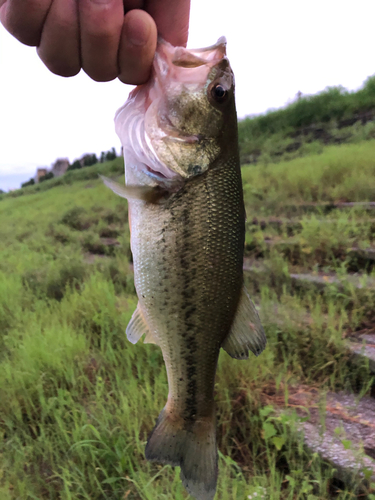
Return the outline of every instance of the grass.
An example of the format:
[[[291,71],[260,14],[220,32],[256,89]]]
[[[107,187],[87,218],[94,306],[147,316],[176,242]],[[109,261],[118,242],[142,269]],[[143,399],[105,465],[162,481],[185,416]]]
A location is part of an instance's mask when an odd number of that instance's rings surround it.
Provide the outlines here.
[[[266,133],[275,133],[281,130],[291,128],[295,129],[313,124],[335,120],[339,120],[350,116],[354,113],[370,110],[375,108],[375,75],[368,78],[361,89],[355,92],[350,92],[342,87],[330,87],[325,90],[314,95],[304,96],[299,99],[285,108],[269,112],[254,119],[244,119],[244,126],[247,125],[252,135],[260,135]]]
[[[124,174],[124,163],[122,157],[117,157],[115,160],[97,164],[77,170],[67,171],[63,176],[50,179],[40,183],[6,193],[0,194],[0,200],[8,198],[12,198],[46,191],[52,188],[65,185],[71,185],[76,182],[86,180],[96,180],[99,174],[107,176]]]
[[[276,219],[277,225],[269,225],[262,229],[259,225],[249,224],[246,239],[245,252],[246,256],[255,258],[275,256],[275,252],[281,255],[293,266],[310,270],[314,270],[317,266],[322,269],[328,266],[337,272],[343,265],[349,270],[359,270],[364,264],[369,272],[373,266],[373,262],[368,260],[366,264],[359,258],[356,249],[361,248],[365,249],[374,247],[375,226],[374,220],[368,212],[362,213],[355,218],[346,211],[340,211],[333,214],[302,214],[298,221]]]
[[[375,137],[375,127],[374,122],[365,123],[373,118],[375,107],[375,76],[368,78],[361,89],[355,92],[349,92],[341,87],[331,87],[317,94],[309,96],[304,96],[282,109],[270,111],[263,115],[246,118],[239,122],[239,136],[240,152],[243,163],[261,161],[275,161],[281,158],[290,159],[297,156],[304,156],[322,149],[322,144],[329,143],[355,142]],[[348,126],[355,123],[354,127]],[[366,125],[362,126],[362,120]],[[366,112],[369,116],[365,117]]]
[[[22,196],[4,195],[0,205],[0,468],[0,498],[5,500],[28,499],[146,500],[187,498],[176,469],[146,462],[143,454],[147,436],[167,398],[167,380],[160,350],[156,345],[130,345],[123,333],[137,302],[130,266],[129,232],[126,201],[114,196],[97,178],[96,166],[70,173],[68,179],[46,181],[39,192],[34,187],[24,188]],[[366,391],[372,380],[367,365],[351,366],[344,339],[346,330],[354,331],[371,318],[375,297],[348,286],[343,292],[333,287],[324,293],[294,289],[288,280],[292,262],[276,248],[267,255],[268,274],[249,283],[264,323],[269,344],[262,356],[241,363],[221,353],[216,384],[220,475],[216,499],[329,499],[332,495],[341,500],[352,498],[351,491],[334,487],[332,468],[305,450],[297,428],[301,417],[296,412],[280,415],[273,410],[299,385],[332,390]],[[327,148],[323,154],[290,162],[243,168],[247,216],[287,215],[287,204],[305,201],[373,199],[374,143],[370,142],[356,145]],[[373,233],[369,215],[352,210],[322,231],[316,216],[304,215],[298,230],[290,235],[285,228],[270,231],[269,236],[305,240],[312,249],[306,260],[297,265],[339,270],[345,276],[349,269],[329,258],[318,260],[318,251],[372,240]],[[264,231],[247,232],[247,245],[263,245]],[[106,176],[119,174],[120,163],[104,165]],[[105,239],[114,238],[120,245],[109,245]]]
[[[375,185],[375,140],[369,140],[353,145],[327,146],[322,154],[313,154],[308,157],[295,159],[289,162],[285,161],[267,165],[261,164],[243,169],[243,176],[245,195],[249,203],[251,212],[248,216],[267,214],[278,215],[277,210],[284,210],[286,204],[293,205],[309,202],[358,201],[374,201]]]

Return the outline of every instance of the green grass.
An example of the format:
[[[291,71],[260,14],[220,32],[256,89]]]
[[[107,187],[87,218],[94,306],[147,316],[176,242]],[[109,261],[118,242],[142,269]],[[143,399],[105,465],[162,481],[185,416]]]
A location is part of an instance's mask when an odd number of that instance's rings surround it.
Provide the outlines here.
[[[352,127],[346,127],[345,119],[350,119],[362,113],[375,111],[375,77],[373,76],[366,81],[361,89],[355,92],[349,92],[341,87],[332,87],[314,95],[304,96],[284,108],[271,111],[263,115],[246,118],[239,122],[239,140],[241,156],[243,163],[254,161],[275,161],[281,156],[286,159],[298,156],[303,156],[322,149],[322,144],[317,139],[324,142],[354,142],[375,137],[375,125],[371,122],[362,127],[360,120]],[[288,145],[294,147],[288,153]]]
[[[277,215],[277,211],[283,210],[285,205],[302,204],[307,202],[362,201],[375,201],[375,140],[370,140],[351,145],[329,146],[320,154],[314,154],[307,157],[265,165],[261,164],[243,169],[243,178],[245,195],[250,209],[248,216],[267,214]]]
[[[245,119],[242,123],[250,129],[252,135],[260,135],[266,133],[274,133],[284,129],[304,127],[321,122],[328,122],[332,120],[337,120],[352,116],[353,113],[370,110],[375,108],[375,75],[368,78],[361,89],[355,92],[350,92],[342,87],[331,87],[314,95],[303,96],[298,100],[283,109],[276,110],[252,119]]]
[[[275,219],[277,224],[269,225],[264,228],[249,222],[246,235],[245,250],[245,255],[250,258],[271,257],[275,260],[275,253],[282,255],[294,268],[301,267],[307,270],[321,269],[325,268],[337,271],[343,266],[348,270],[359,270],[363,263],[359,258],[356,249],[360,248],[364,249],[374,247],[375,221],[371,213],[359,211],[357,217],[353,217],[353,210],[350,212],[341,210],[325,214],[307,214],[301,215],[297,224],[295,216],[293,220],[283,219]],[[369,261],[365,267],[369,272],[373,266],[373,262]],[[268,223],[266,218],[263,223]]]
[[[99,174],[107,176],[124,174],[124,162],[122,157],[117,157],[115,160],[108,162],[96,164],[92,166],[76,170],[67,171],[63,176],[50,179],[40,183],[6,193],[0,194],[0,200],[7,198],[12,198],[46,191],[52,188],[65,185],[70,185],[76,182],[86,180],[95,180],[98,178]]]
[[[43,192],[27,187],[19,197],[4,196],[0,204],[0,480],[0,498],[5,500],[32,499],[143,500],[187,498],[176,469],[147,462],[143,456],[147,436],[167,398],[167,380],[160,350],[156,345],[131,345],[125,338],[125,328],[137,303],[131,270],[126,201],[113,195],[97,178],[97,171],[91,167],[77,172],[57,186],[53,180],[43,183]],[[263,320],[268,338],[268,347],[261,357],[239,362],[223,352],[220,357],[216,385],[220,471],[217,499],[277,499],[310,500],[330,498],[332,468],[306,452],[296,428],[300,417],[295,413],[280,415],[272,410],[297,386],[302,384],[327,390],[357,390],[366,392],[371,380],[368,366],[351,366],[343,337],[347,329],[356,330],[374,308],[374,298],[349,287],[343,292],[333,287],[324,294],[294,289],[288,284],[289,259],[276,250],[269,254],[269,275],[249,284]],[[290,162],[243,168],[247,217],[283,212],[285,205],[295,201],[337,199],[373,199],[372,180],[375,145],[371,142],[358,145],[328,148],[324,154]],[[292,236],[306,239],[315,251],[326,241],[334,245],[354,240],[366,241],[372,237],[370,222],[357,226],[348,215],[320,234],[315,217],[305,216],[300,232]],[[119,164],[105,166],[107,174],[119,174]],[[116,238],[121,245],[108,247],[101,238]],[[349,491],[337,491],[336,498],[343,500],[353,496]]]

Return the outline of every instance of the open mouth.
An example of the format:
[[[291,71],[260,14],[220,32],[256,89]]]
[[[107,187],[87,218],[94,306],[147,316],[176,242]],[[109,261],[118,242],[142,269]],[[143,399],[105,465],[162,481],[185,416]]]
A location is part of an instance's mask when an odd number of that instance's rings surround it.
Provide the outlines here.
[[[206,60],[205,60],[198,56],[193,54],[185,49],[181,48],[176,48],[174,52],[172,60],[172,64],[178,67],[190,69],[191,68],[196,68],[202,66],[206,64]]]

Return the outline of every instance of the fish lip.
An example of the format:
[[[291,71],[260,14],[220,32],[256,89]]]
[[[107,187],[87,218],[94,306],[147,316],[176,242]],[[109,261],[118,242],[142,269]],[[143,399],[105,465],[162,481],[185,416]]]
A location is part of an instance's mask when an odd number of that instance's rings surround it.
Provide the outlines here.
[[[195,48],[192,49],[184,47],[178,46],[175,47],[158,35],[158,45],[164,46],[165,49],[171,58],[170,62],[175,65],[180,65],[180,56],[186,54],[195,58],[198,66],[217,62],[221,59],[226,56],[226,49],[227,41],[225,36],[221,36],[215,43],[207,47]],[[217,52],[218,56],[207,57],[207,53],[213,54]],[[166,53],[164,53],[164,58],[166,57]]]
[[[213,59],[209,62],[219,60],[226,57],[226,51],[227,41],[225,36],[221,36],[215,43],[209,46],[193,49],[188,49],[190,53],[196,54],[200,54],[201,59],[202,58],[202,54],[206,54],[204,53],[218,51],[221,55],[217,58]],[[205,60],[206,65],[209,61],[210,60],[205,59]]]
[[[185,47],[177,46],[173,46],[159,37],[158,42],[158,48],[155,54],[153,65],[153,77],[160,83],[161,89],[166,81],[178,80],[180,82],[200,84],[205,85],[207,76],[210,69],[218,64],[221,60],[226,59],[226,41],[225,37],[219,38],[217,42],[209,47],[196,49],[189,49]]]

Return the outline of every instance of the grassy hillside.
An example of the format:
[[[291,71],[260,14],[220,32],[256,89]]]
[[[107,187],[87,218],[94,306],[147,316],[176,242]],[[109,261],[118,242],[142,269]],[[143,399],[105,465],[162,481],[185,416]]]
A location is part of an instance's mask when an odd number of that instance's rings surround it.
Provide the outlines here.
[[[340,144],[344,142],[358,142],[375,137],[375,76],[368,78],[363,87],[356,92],[350,92],[341,87],[333,87],[314,95],[302,97],[284,108],[271,111],[263,115],[247,118],[239,122],[239,138],[241,158],[243,163],[248,163],[277,161],[281,158],[289,159],[321,151],[325,144]]]
[[[242,173],[248,202],[258,210],[265,210],[278,204],[287,204],[311,202],[352,201],[356,202],[365,201],[375,201],[375,140],[369,140],[353,145],[327,146],[321,154],[314,154],[309,156],[267,165],[261,164],[242,169]]]
[[[124,173],[124,163],[122,157],[117,157],[115,160],[103,163],[99,163],[92,166],[76,170],[67,171],[63,176],[50,179],[40,183],[12,191],[8,193],[0,193],[0,200],[8,197],[13,198],[25,195],[26,194],[32,194],[42,192],[58,186],[70,185],[78,181],[88,180],[93,179],[97,180],[99,174],[107,176],[114,175],[120,175]]]
[[[23,196],[5,195],[0,204],[0,485],[0,499],[175,500],[186,498],[177,469],[148,463],[143,456],[146,438],[167,398],[167,380],[160,350],[156,345],[130,345],[124,331],[137,302],[131,273],[127,204],[102,185],[93,166],[53,181],[23,190]],[[368,364],[350,365],[345,336],[373,318],[374,295],[347,285],[343,291],[333,286],[325,292],[293,289],[288,274],[295,268],[338,273],[345,279],[353,265],[346,252],[337,252],[337,248],[371,244],[374,237],[371,213],[355,209],[329,216],[324,213],[297,214],[300,201],[374,200],[375,140],[356,145],[330,146],[323,154],[284,163],[244,167],[243,174],[248,225],[245,248],[248,259],[262,257],[268,271],[260,277],[248,278],[248,285],[259,308],[269,343],[263,355],[245,361],[232,360],[224,351],[220,356],[216,387],[220,472],[217,499],[299,499],[352,498],[352,494],[332,480],[333,468],[306,452],[296,426],[302,417],[290,405],[291,413],[281,415],[273,410],[296,390],[352,390],[363,396],[372,385]],[[299,225],[291,234],[286,224],[277,230],[251,225],[252,218],[290,217],[290,209],[299,216]],[[294,238],[294,254],[276,246],[269,250],[267,239]],[[118,175],[121,163],[106,164],[106,174]],[[318,230],[329,217],[335,223],[325,224],[323,233]]]

